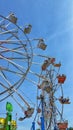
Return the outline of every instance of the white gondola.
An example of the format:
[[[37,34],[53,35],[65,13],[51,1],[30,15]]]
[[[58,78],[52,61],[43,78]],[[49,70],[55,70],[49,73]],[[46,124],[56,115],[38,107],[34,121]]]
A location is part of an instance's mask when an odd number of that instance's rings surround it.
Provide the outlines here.
[[[32,26],[33,25],[28,24],[30,25],[28,25],[24,28],[24,32],[25,34],[29,34],[31,32]]]
[[[41,84],[39,85],[38,86],[39,89],[44,89],[47,85],[48,87],[49,82],[47,80],[43,80]]]
[[[43,50],[45,50],[47,46],[46,44],[45,44],[43,39],[39,39],[39,41],[37,47]]]
[[[17,16],[16,18],[14,14],[12,14],[9,16],[9,20],[13,23],[16,24],[17,22]]]

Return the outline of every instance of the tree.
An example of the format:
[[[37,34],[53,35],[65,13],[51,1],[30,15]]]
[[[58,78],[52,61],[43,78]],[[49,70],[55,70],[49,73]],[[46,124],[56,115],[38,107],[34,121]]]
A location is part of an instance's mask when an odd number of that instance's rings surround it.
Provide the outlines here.
[[[67,130],[73,130],[73,127],[71,127]]]

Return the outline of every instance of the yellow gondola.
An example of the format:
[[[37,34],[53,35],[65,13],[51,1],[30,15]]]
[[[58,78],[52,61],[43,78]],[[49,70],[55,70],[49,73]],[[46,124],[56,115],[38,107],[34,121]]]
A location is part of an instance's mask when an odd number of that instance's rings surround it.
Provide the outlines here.
[[[0,130],[6,130],[6,119],[4,118],[0,118]],[[15,120],[12,120],[11,123],[11,130],[16,130],[17,126],[17,124]]]
[[[0,130],[5,130],[5,118],[0,118]]]
[[[11,130],[16,130],[17,126],[17,124],[15,120],[12,120],[11,123]]]

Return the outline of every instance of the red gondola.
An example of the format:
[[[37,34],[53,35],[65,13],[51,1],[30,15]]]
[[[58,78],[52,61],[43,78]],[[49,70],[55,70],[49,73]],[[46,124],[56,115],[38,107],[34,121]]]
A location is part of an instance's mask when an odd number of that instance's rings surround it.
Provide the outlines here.
[[[66,122],[62,122],[64,123],[57,123],[59,129],[62,130],[66,130],[67,127],[68,129],[68,123]]]
[[[57,76],[58,80],[58,84],[59,83],[63,84],[65,82],[66,78],[66,77],[63,73],[62,76],[60,75]]]
[[[50,64],[54,64],[55,60],[55,58],[47,58],[49,59],[45,60],[42,66],[42,70],[46,70],[46,69]]]
[[[51,58],[50,61],[52,65],[55,61],[55,58]]]

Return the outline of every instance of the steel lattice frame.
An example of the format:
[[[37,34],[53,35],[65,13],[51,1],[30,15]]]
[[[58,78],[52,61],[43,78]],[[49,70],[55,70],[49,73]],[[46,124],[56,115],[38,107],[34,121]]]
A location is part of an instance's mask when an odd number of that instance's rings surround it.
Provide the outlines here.
[[[41,116],[44,116],[45,128],[45,130],[53,130],[56,126],[57,128],[57,122],[63,122],[65,121],[63,117],[63,112],[64,104],[62,104],[59,102],[59,98],[62,96],[63,98],[64,96],[62,85],[61,83],[58,83],[58,81],[57,77],[59,74],[60,67],[55,67],[54,64],[51,64],[45,69],[46,70],[41,72],[41,76],[44,77],[44,80],[43,80],[39,78],[38,87],[38,91],[37,95],[38,99],[38,103],[39,105],[39,101],[41,101],[41,103],[43,98],[43,115],[39,111],[38,116],[37,122],[40,126],[41,124],[40,118]],[[39,106],[37,107],[41,109],[41,104],[40,107]],[[47,80],[47,84],[45,83]]]

